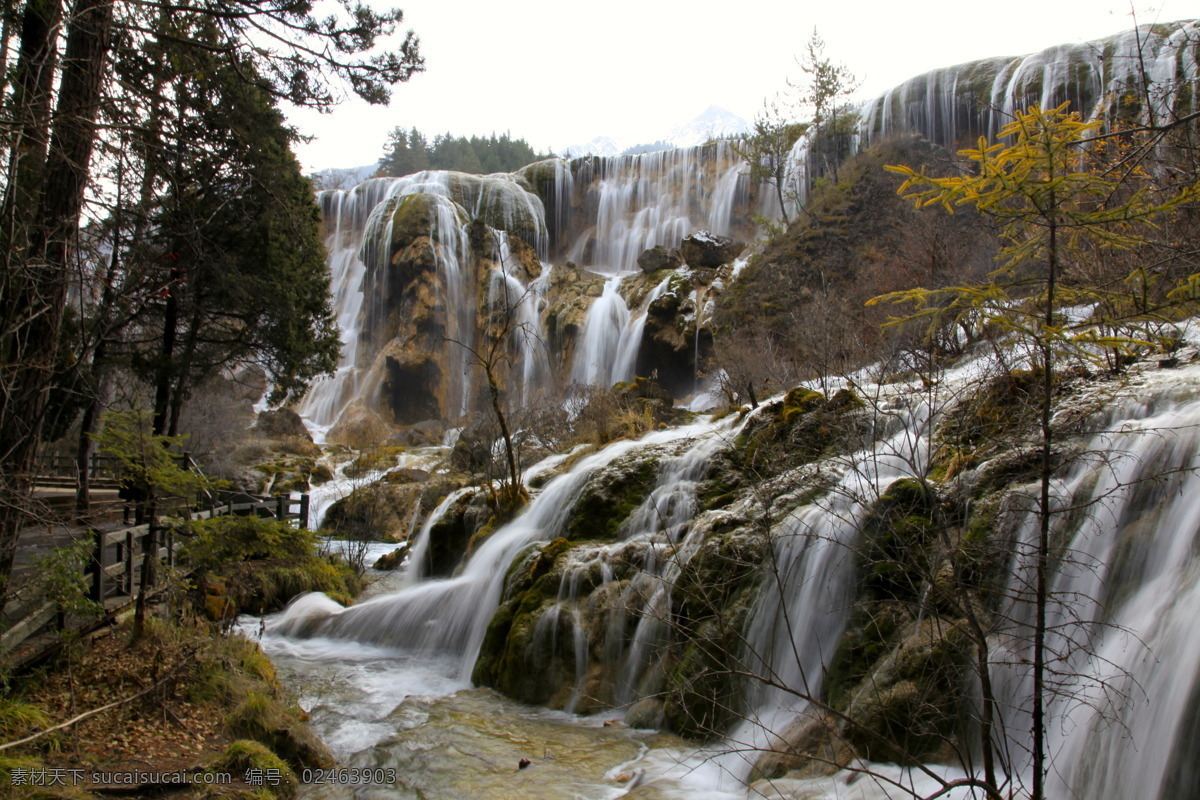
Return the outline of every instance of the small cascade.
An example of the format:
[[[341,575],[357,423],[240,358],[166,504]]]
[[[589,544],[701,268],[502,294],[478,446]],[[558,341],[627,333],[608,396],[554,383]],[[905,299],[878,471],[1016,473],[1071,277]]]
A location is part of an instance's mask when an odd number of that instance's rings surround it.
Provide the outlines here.
[[[493,534],[477,549],[454,579],[420,581],[396,592],[344,609],[329,601],[297,604],[277,621],[272,629],[278,635],[347,639],[395,647],[414,654],[451,657],[459,661],[459,678],[470,674],[488,623],[499,603],[506,572],[516,556],[533,542],[550,540],[561,534],[573,505],[592,473],[636,448],[690,438],[708,430],[710,426],[698,425],[653,433],[637,441],[619,441],[579,461],[569,472],[550,480],[522,514]],[[449,498],[430,518],[417,540],[411,562],[416,564],[427,545],[430,526],[449,506]]]
[[[791,512],[771,530],[772,548],[764,586],[746,631],[744,660],[750,672],[768,680],[752,682],[746,691],[744,718],[727,737],[728,753],[720,758],[724,767],[737,781],[747,778],[758,755],[778,745],[778,738],[810,705],[808,697],[819,697],[823,680],[839,642],[854,595],[856,573],[855,552],[864,512],[894,480],[925,474],[930,407],[922,398],[908,404],[896,397],[892,409],[876,421],[878,439],[862,450],[819,465],[830,484],[820,498]],[[815,472],[805,480],[818,481]]]
[[[588,385],[610,386],[620,380],[627,380],[626,364],[622,362],[622,350],[626,350],[625,361],[629,350],[630,312],[619,291],[622,278],[615,275],[606,281],[601,295],[590,307],[585,321],[581,340],[577,345],[571,376],[572,381]]]
[[[585,319],[582,338],[577,347],[570,380],[580,384],[606,387],[633,379],[649,306],[669,289],[670,277],[665,278],[645,296],[638,311],[631,312],[620,292],[623,276],[612,276],[606,282],[601,296],[592,304]]]
[[[547,337],[540,313],[552,273],[552,266],[544,265],[542,275],[525,285],[514,275],[510,265],[512,257],[506,232],[497,232],[493,260],[495,264],[489,282],[487,305],[489,318],[502,329],[507,329],[509,350],[515,354],[511,368],[517,390],[523,402],[528,402],[549,377],[550,364],[545,344]]]
[[[611,158],[590,157],[571,161],[570,184],[565,181],[555,187],[556,198],[580,186],[588,187],[581,201],[589,213],[573,217],[569,231],[579,230],[569,242],[559,241],[565,248],[566,258],[604,275],[635,271],[639,254],[656,245],[676,247],[684,236],[705,228],[718,235],[732,234],[740,222],[734,210],[745,203],[745,164],[727,141],[708,145]]]
[[[425,520],[411,544],[408,565],[404,575],[405,586],[415,584],[428,575],[427,563],[432,529],[453,507],[467,497],[477,491],[476,487],[468,486],[449,493],[434,509]]]

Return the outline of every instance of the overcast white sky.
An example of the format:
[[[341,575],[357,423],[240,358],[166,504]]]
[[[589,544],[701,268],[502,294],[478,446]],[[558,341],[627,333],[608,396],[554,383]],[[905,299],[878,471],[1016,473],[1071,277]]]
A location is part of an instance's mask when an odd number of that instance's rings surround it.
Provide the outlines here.
[[[364,165],[377,161],[388,132],[395,126],[416,127],[427,134],[482,135],[507,131],[540,149],[558,150],[602,136],[650,142],[715,104],[750,120],[766,98],[785,88],[787,77],[800,78],[796,61],[815,25],[826,42],[826,55],[849,66],[862,80],[861,96],[872,96],[923,71],[984,57],[1030,53],[1055,44],[1088,41],[1132,27],[1131,3],[1108,0],[1042,0],[1036,4],[921,0],[608,0],[595,3],[539,0],[401,0],[406,22],[420,37],[427,70],[396,88],[390,108],[374,108],[350,100],[326,116],[297,111],[289,117],[302,133],[316,138],[297,150],[306,170]],[[1195,0],[1132,0],[1140,23],[1200,17]]]

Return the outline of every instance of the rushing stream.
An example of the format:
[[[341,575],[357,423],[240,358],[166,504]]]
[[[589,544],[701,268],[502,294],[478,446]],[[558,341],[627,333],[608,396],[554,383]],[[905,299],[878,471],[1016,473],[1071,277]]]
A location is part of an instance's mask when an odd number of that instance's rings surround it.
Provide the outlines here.
[[[550,476],[524,513],[492,534],[450,578],[426,579],[409,568],[383,576],[357,605],[345,609],[319,593],[306,596],[263,624],[247,622],[344,766],[396,770],[386,786],[309,785],[309,797],[542,798],[894,798],[927,795],[963,773],[945,765],[923,771],[871,764],[872,776],[847,771],[823,778],[751,782],[754,759],[805,709],[804,694],[819,694],[855,591],[852,544],[869,501],[893,480],[925,470],[929,421],[942,411],[927,395],[899,388],[883,401],[864,448],[819,465],[827,491],[818,499],[795,505],[773,528],[775,579],[763,582],[744,629],[749,664],[777,682],[744,694],[742,719],[722,741],[703,747],[623,723],[625,712],[661,690],[660,656],[673,634],[664,624],[679,571],[713,529],[695,505],[696,486],[711,458],[737,436],[739,421],[703,422],[612,444],[562,466],[564,456],[530,471]],[[1050,648],[1060,670],[1051,704],[1052,799],[1184,800],[1195,796],[1196,773],[1188,743],[1197,718],[1195,683],[1200,651],[1192,632],[1200,589],[1196,464],[1200,443],[1200,366],[1137,372],[1128,385],[1107,384],[1105,408],[1077,443],[1080,453],[1054,484],[1056,503],[1089,509],[1085,515],[1063,515],[1062,546],[1071,545],[1054,569]],[[648,451],[656,453],[657,484],[608,544],[576,546],[562,562],[562,585],[538,624],[539,635],[577,635],[575,697],[593,667],[614,674],[613,709],[584,716],[519,704],[469,681],[489,621],[499,605],[510,563],[562,533],[589,481]],[[1015,519],[1006,627],[994,635],[993,676],[1004,713],[1000,750],[1011,771],[1024,774],[1028,731],[1027,602],[1022,599],[1032,522]],[[626,589],[624,638],[614,643],[609,664],[590,663],[580,618],[588,599],[579,586],[591,574],[613,582],[616,569],[635,561],[640,571]],[[416,532],[413,550],[420,553],[431,527]],[[946,383],[976,380],[969,366]],[[969,788],[942,795],[968,799]]]
[[[743,796],[716,790],[715,765],[704,764],[680,739],[654,731],[630,729],[620,722],[620,712],[584,717],[517,704],[488,689],[474,689],[458,675],[457,658],[412,655],[400,649],[329,638],[296,639],[276,634],[279,614],[264,620],[244,619],[242,631],[258,639],[285,683],[310,715],[310,722],[338,758],[338,766],[393,778],[385,784],[340,785],[311,772],[301,797],[460,800],[480,798],[607,800],[620,797],[726,800]],[[367,595],[385,595],[406,583],[405,575],[380,572]],[[393,547],[389,544],[374,548],[368,560]],[[639,788],[650,772],[663,777]]]

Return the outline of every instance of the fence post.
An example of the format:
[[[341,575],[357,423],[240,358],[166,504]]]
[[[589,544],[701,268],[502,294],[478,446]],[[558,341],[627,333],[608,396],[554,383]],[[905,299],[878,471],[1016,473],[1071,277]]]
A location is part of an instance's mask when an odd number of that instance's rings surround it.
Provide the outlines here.
[[[302,529],[308,529],[310,506],[310,497],[308,493],[301,493],[300,506],[299,527]]]
[[[126,540],[124,557],[125,559],[125,589],[124,593],[129,596],[134,596],[135,586],[134,562],[135,556],[135,547],[136,541],[133,529],[126,530]]]
[[[90,568],[93,572],[91,584],[90,599],[103,605],[105,598],[105,565],[104,561],[105,541],[105,532],[98,530],[92,530],[95,541],[95,545],[93,558]]]
[[[284,495],[276,495],[276,519],[283,522],[286,518],[289,510],[288,497]]]

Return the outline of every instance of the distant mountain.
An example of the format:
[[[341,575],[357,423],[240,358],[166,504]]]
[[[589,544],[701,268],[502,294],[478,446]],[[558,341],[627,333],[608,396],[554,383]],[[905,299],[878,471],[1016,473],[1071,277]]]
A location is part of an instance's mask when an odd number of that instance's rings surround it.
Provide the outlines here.
[[[654,137],[654,145],[643,144],[648,140],[641,138],[640,142],[617,140],[607,137],[598,137],[585,144],[571,146],[564,149],[561,154],[571,158],[588,155],[611,156],[698,145],[712,139],[736,136],[746,133],[752,127],[746,120],[720,107],[711,106],[690,121],[672,127],[665,135]]]
[[[562,154],[570,159],[587,155],[610,156],[620,155],[624,148],[612,139],[608,137],[600,136],[585,144],[567,147]]]
[[[711,106],[702,113],[688,122],[676,126],[663,138],[676,147],[688,147],[695,146],[714,139],[738,136],[750,130],[750,124],[742,118],[720,107]]]

